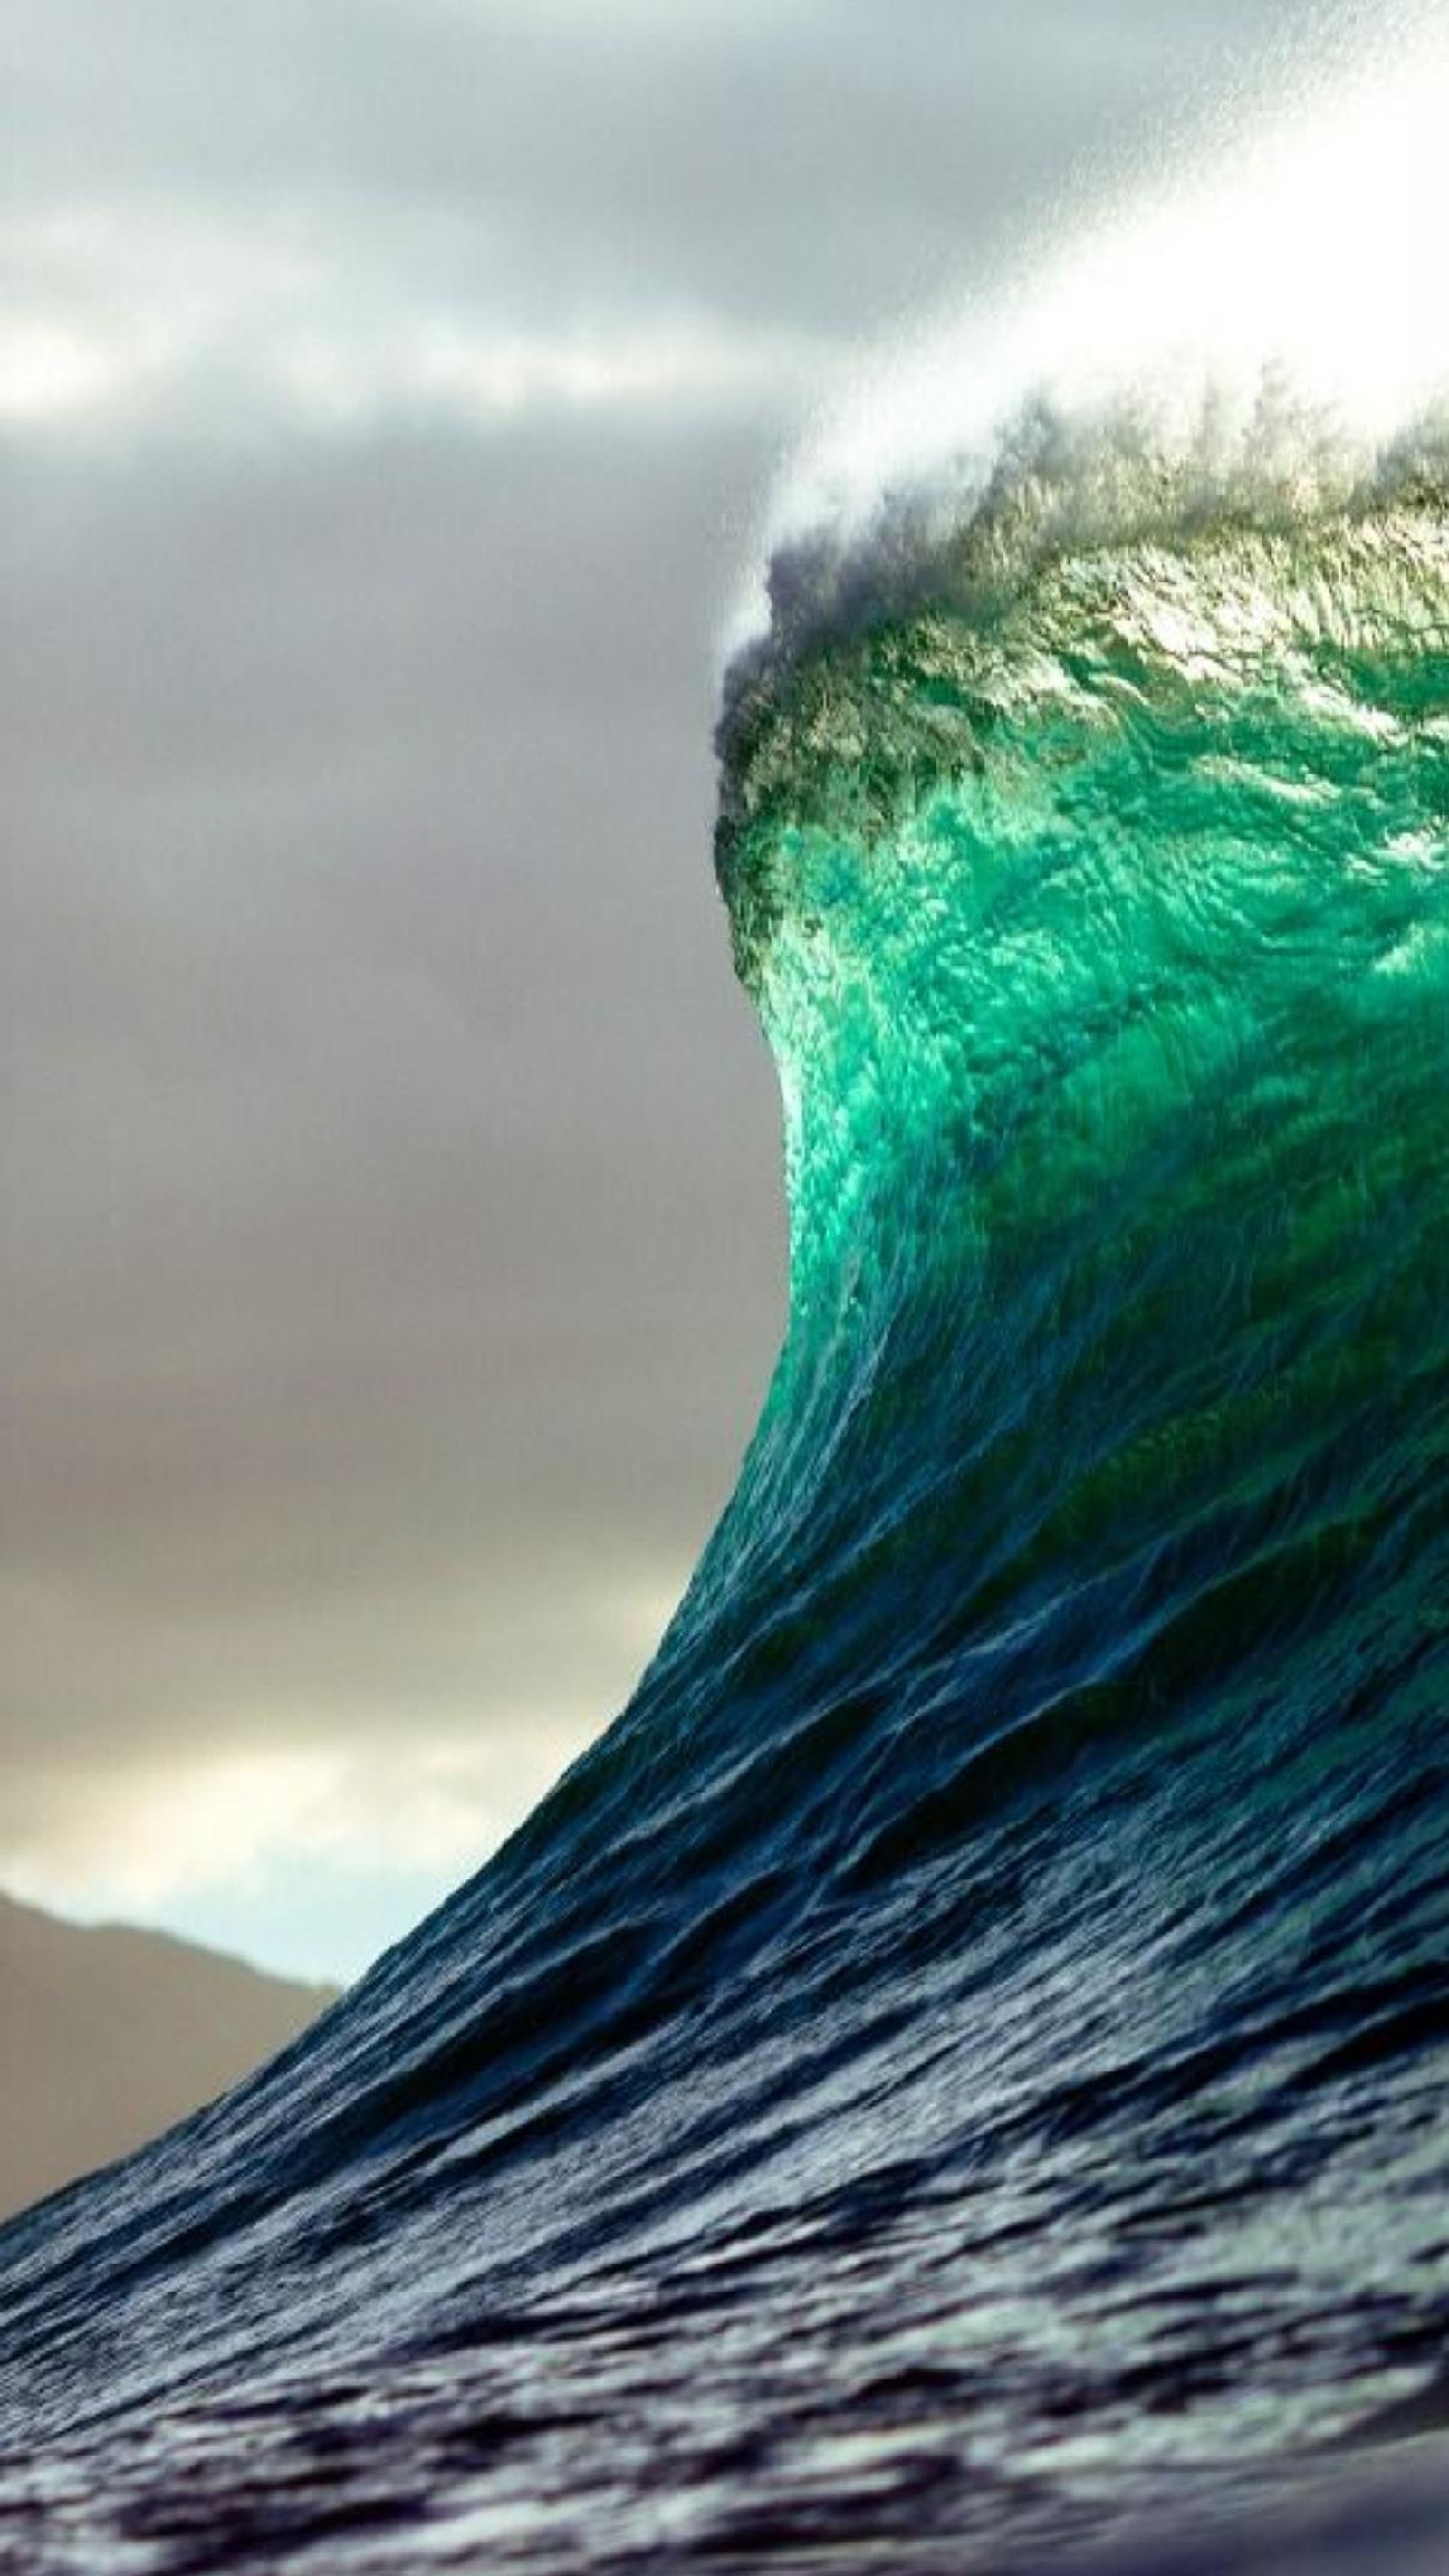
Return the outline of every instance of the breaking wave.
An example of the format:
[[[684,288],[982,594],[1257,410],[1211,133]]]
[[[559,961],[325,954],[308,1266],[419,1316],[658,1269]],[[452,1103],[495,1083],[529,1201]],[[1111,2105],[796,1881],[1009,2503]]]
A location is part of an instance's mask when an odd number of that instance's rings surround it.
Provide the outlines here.
[[[735,658],[725,693],[717,864],[739,967],[780,1064],[793,1253],[790,1331],[737,1493],[631,1706],[495,1859],[284,2059],[142,2157],[32,2213],[2,2240],[0,2544],[28,2569],[349,2566],[806,2563],[999,2565],[1169,2510],[1178,2532],[1360,2440],[1443,2426],[1449,2307],[1449,1152],[1449,448],[1431,387],[1370,431],[1273,368],[1232,396],[1028,384],[984,433],[778,535],[767,626]]]

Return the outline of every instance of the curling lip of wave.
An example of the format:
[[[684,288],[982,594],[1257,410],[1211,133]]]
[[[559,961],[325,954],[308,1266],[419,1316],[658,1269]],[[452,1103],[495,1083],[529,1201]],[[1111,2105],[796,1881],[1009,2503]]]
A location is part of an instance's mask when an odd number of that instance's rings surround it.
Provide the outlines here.
[[[1126,207],[1075,218],[1052,252],[863,362],[853,397],[835,403],[778,481],[765,542],[769,584],[746,591],[727,626],[727,660],[779,618],[781,588],[802,563],[852,559],[857,595],[894,596],[901,552],[914,553],[923,524],[942,513],[954,525],[1018,469],[1012,453],[1050,421],[1060,537],[1088,543],[1103,500],[1103,467],[1135,450],[1178,520],[1239,506],[1301,508],[1313,495],[1366,486],[1412,426],[1442,412],[1449,386],[1449,321],[1442,292],[1442,243],[1449,238],[1449,24],[1433,5],[1373,28],[1372,69],[1347,71],[1330,46],[1317,72],[1300,59],[1288,76],[1298,95],[1287,117],[1281,95],[1245,103],[1179,155],[1166,182],[1145,181]],[[1140,515],[1148,498],[1144,471],[1129,499]]]
[[[1346,436],[1339,421],[1303,401],[1276,371],[1260,380],[1251,407],[1239,415],[1206,390],[1192,417],[1169,424],[1148,394],[1115,394],[1088,412],[1039,393],[996,429],[988,447],[938,479],[927,477],[884,492],[864,521],[833,515],[778,536],[767,576],[768,623],[736,646],[725,673],[717,743],[729,796],[741,706],[762,685],[830,645],[935,608],[981,624],[999,615],[1054,563],[1159,544],[1172,551],[1237,530],[1297,537],[1316,522],[1366,523],[1420,499],[1432,512],[1449,482],[1449,366],[1443,385],[1377,445]]]

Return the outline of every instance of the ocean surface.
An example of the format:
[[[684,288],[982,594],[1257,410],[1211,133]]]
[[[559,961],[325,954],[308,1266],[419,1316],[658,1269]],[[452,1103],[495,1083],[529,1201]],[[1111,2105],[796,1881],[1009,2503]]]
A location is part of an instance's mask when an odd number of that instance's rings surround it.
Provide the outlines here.
[[[1449,441],[1431,409],[1365,447],[1328,448],[1268,383],[1225,444],[1217,415],[1159,437],[1136,402],[1024,401],[987,459],[948,456],[853,519],[780,538],[764,626],[725,682],[716,863],[739,969],[780,1065],[791,1225],[791,1323],[738,1490],[631,1705],[491,1862],[280,2061],[142,2156],[36,2210],[0,2235],[0,2566],[38,2576],[253,2570],[811,2568],[1444,2571],[1449,2551]]]

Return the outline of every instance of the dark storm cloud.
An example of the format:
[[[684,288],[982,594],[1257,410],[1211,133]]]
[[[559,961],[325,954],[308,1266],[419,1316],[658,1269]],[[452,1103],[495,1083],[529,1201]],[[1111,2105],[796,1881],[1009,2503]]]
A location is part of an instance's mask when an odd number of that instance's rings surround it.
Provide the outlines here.
[[[507,1736],[553,1706],[605,1716],[728,1487],[778,1333],[783,1257],[771,1075],[730,970],[708,863],[715,635],[780,442],[850,345],[1026,226],[1083,156],[1161,129],[1217,51],[1291,15],[1253,0],[1081,0],[594,7],[343,0],[20,0],[3,38],[14,109],[0,256],[16,343],[3,379],[6,788],[4,1268],[7,1852],[43,1858],[87,1783],[125,1825],[125,1784],[245,1743],[345,1743]]]

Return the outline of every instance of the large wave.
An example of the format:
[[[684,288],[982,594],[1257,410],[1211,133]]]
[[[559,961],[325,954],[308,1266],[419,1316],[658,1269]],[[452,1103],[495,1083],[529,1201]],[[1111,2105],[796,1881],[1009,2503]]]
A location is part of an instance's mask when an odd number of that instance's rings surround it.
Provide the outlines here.
[[[1431,388],[1369,432],[1272,371],[1245,402],[1029,386],[990,431],[776,546],[770,625],[739,652],[725,693],[717,862],[738,963],[780,1064],[792,1233],[791,1327],[738,1491],[629,1710],[492,1863],[285,2059],[144,2157],[30,2215],[4,2237],[1,2522],[26,2568],[338,2561],[737,2566],[754,2557],[999,2565],[1008,2546],[1064,2542],[1169,2498],[1178,2519],[1356,2439],[1442,2425],[1449,2307],[1449,1624],[1449,446]]]

